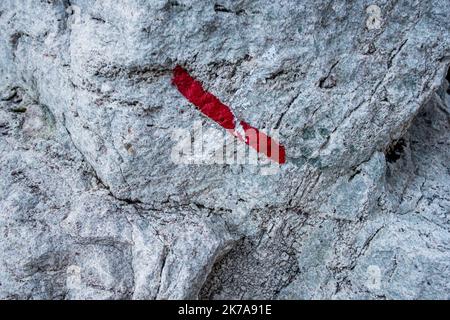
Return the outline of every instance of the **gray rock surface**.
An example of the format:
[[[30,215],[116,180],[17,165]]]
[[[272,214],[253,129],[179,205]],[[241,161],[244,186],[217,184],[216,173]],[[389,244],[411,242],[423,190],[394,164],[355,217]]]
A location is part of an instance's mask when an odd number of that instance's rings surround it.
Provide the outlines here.
[[[446,77],[450,60],[450,8],[446,0],[420,1],[334,1],[242,0],[238,1],[162,0],[95,1],[91,0],[3,0],[0,7],[0,299],[181,299],[185,298],[344,299],[354,298],[399,299],[450,298],[449,212],[450,208],[450,99]],[[239,116],[258,128],[279,129],[279,139],[286,148],[287,160],[276,174],[264,175],[251,164],[181,164],[171,161],[174,129],[193,130],[193,123],[201,120],[204,130],[221,128],[196,110],[171,83],[172,69],[180,64]]]

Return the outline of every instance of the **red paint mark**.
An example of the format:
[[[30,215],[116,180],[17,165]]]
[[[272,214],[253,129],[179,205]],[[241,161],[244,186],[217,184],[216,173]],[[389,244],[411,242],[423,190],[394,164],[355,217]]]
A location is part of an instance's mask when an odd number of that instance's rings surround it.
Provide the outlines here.
[[[271,159],[281,164],[285,163],[285,148],[270,137],[261,132],[244,121],[239,121],[239,125],[244,129],[245,137],[241,136],[237,129],[235,117],[230,108],[224,104],[212,94],[204,90],[200,82],[191,77],[189,73],[178,65],[173,71],[173,77],[172,82],[184,97],[192,103],[204,114],[216,122],[258,152],[262,153]]]
[[[226,129],[235,129],[234,115],[229,108],[213,95],[205,91],[200,83],[190,76],[184,69],[178,66],[174,70],[172,83],[176,85],[179,91],[204,114]]]
[[[246,134],[245,143],[247,144],[258,152],[265,154],[269,158],[281,164],[285,163],[286,159],[285,148],[276,141],[262,132],[261,132],[244,121],[239,121]],[[254,131],[256,139],[250,139],[249,137],[252,133]]]

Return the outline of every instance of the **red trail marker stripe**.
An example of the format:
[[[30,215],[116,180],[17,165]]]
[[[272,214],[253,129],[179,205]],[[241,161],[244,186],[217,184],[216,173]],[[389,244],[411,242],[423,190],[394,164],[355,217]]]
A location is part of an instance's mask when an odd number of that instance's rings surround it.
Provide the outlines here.
[[[173,71],[173,77],[172,82],[184,97],[193,104],[204,114],[230,132],[258,152],[262,153],[271,159],[281,164],[285,163],[285,148],[270,137],[261,132],[244,121],[238,122],[245,132],[245,137],[241,136],[237,129],[236,120],[234,115],[229,107],[224,104],[212,94],[204,90],[200,82],[191,77],[189,73],[180,66],[176,66]]]

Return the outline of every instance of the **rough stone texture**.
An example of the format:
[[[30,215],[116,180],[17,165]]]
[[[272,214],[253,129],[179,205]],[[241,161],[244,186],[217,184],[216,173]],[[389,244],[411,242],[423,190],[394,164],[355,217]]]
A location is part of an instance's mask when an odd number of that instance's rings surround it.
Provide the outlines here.
[[[295,1],[243,0],[239,1],[171,0],[94,1],[90,0],[3,0],[0,7],[0,299],[28,298],[35,299],[290,298],[371,298],[450,298],[449,210],[450,206],[450,100],[445,76],[450,62],[450,8],[446,0],[422,1]],[[278,128],[288,159],[276,175],[261,175],[253,165],[182,165],[170,161],[173,128],[191,129],[195,121],[201,120],[205,128],[219,128],[185,100],[171,83],[172,68],[182,65],[242,118],[258,128]],[[380,7],[380,17],[367,9],[372,3]]]

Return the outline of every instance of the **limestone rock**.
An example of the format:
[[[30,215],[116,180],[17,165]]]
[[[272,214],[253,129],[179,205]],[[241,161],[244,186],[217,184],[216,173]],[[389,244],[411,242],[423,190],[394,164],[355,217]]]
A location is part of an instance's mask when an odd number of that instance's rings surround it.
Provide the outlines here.
[[[399,2],[361,0],[349,2],[276,0],[207,1],[201,0],[110,1],[78,0],[3,0],[0,9],[0,298],[55,299],[311,298],[450,298],[449,277],[449,124],[450,98],[446,76],[450,62],[450,8],[445,0]],[[195,123],[200,123],[215,147],[222,147],[222,128],[199,112],[172,84],[172,71],[178,65],[183,67],[209,91],[232,109],[235,115],[262,130],[279,129],[278,140],[286,147],[287,162],[271,173],[260,165],[223,163],[181,164],[170,160],[176,142],[174,131],[196,132]]]

